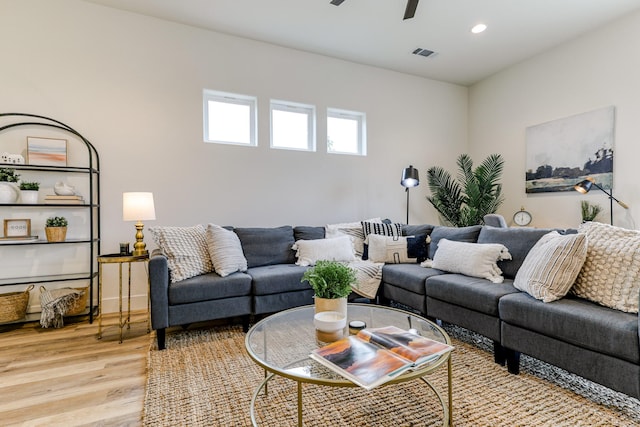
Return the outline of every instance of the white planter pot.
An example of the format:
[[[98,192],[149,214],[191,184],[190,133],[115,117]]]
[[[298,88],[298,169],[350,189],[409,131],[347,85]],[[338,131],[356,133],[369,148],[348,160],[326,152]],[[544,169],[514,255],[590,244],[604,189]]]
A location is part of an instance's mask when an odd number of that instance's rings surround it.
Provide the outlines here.
[[[24,204],[37,204],[38,202],[38,191],[36,190],[21,190],[21,202]]]
[[[15,183],[4,182],[0,182],[0,204],[9,204],[16,203],[19,195],[19,189]]]

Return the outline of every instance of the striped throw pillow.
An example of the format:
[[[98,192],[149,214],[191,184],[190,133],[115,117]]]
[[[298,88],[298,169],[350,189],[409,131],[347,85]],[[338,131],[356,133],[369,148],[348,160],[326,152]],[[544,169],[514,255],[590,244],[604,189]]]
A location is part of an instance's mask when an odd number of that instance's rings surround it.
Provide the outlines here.
[[[214,224],[208,224],[206,232],[206,238],[208,249],[215,272],[223,278],[237,271],[243,272],[247,270],[247,260],[244,255],[240,240],[236,233]]]
[[[529,252],[525,258],[514,279],[514,287],[529,294],[535,298],[548,303],[562,298],[568,293],[575,281],[585,261],[587,253],[587,239],[584,233],[562,235],[555,231],[543,235]]]

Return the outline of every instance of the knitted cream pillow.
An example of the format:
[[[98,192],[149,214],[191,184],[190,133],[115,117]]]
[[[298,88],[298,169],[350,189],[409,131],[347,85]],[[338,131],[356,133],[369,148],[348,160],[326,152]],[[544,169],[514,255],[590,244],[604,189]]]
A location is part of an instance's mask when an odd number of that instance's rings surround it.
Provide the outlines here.
[[[578,230],[586,234],[588,243],[586,260],[580,272],[572,289],[573,294],[608,307],[631,313],[638,313],[639,303],[638,297],[640,289],[640,232],[596,222],[587,222],[580,225]]]
[[[548,303],[562,298],[568,293],[583,265],[587,254],[587,240],[585,234],[580,233],[576,234],[561,235],[555,230],[542,236],[527,254],[514,279],[514,287],[529,294],[535,298]]]
[[[202,225],[196,225],[191,227],[182,227],[168,226],[154,227],[148,228],[153,235],[155,241],[159,248],[164,252],[167,257],[167,261],[171,274],[171,282],[174,283],[192,277],[211,272],[213,269],[207,246],[206,237],[206,228]]]

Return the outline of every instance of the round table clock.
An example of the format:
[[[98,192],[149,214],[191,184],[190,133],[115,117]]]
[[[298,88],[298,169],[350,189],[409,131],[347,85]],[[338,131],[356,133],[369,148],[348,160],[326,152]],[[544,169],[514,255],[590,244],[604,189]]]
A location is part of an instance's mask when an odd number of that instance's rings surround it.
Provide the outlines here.
[[[532,219],[532,218],[531,214],[522,207],[520,211],[516,212],[513,217],[514,222],[519,226],[525,226],[529,225]]]

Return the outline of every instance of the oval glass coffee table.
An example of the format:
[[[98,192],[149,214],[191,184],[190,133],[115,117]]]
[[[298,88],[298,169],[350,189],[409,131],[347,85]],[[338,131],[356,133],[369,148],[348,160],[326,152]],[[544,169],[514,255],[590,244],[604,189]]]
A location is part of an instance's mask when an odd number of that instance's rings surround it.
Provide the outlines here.
[[[257,427],[255,408],[256,400],[262,390],[268,395],[267,382],[276,375],[297,382],[297,406],[298,426],[302,425],[303,412],[302,401],[302,384],[306,383],[337,387],[358,387],[357,385],[309,358],[311,351],[327,344],[318,340],[313,322],[314,306],[304,306],[276,313],[260,321],[251,328],[245,337],[245,346],[251,358],[260,366],[265,369],[265,379],[257,387],[253,395],[250,408],[252,424]],[[383,306],[367,304],[348,304],[347,323],[354,320],[365,321],[367,328],[395,326],[405,330],[416,329],[419,335],[448,344],[452,344],[446,332],[434,323],[422,317],[405,311]],[[443,409],[443,425],[448,426],[452,425],[452,388],[451,351],[413,370],[408,371],[388,382],[384,386],[419,379],[433,390]],[[447,402],[439,390],[424,377],[447,364]],[[348,326],[343,333],[348,335]]]

